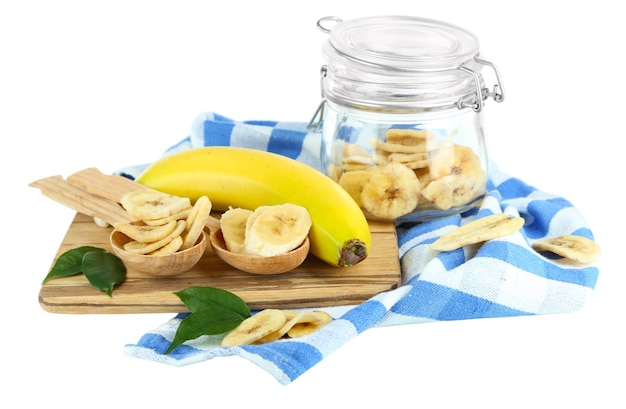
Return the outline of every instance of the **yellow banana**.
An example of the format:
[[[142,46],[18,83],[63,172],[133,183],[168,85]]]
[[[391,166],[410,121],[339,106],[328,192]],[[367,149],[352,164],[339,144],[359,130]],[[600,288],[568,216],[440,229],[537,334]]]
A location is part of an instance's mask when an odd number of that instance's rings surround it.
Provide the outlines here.
[[[157,190],[181,197],[187,197],[193,201],[204,195],[209,197],[215,210],[226,211],[228,207],[254,209],[260,206],[291,203],[305,207],[311,216],[312,224],[309,236],[312,254],[333,266],[348,267],[356,264],[366,258],[371,248],[371,234],[367,220],[355,200],[334,181],[314,168],[290,158],[269,152],[233,147],[201,147],[186,150],[161,158],[144,170],[137,178],[137,182]]]

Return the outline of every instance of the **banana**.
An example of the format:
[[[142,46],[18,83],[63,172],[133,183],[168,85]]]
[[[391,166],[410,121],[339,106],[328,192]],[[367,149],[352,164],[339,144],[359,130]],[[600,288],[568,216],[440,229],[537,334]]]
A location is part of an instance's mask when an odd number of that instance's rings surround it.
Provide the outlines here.
[[[150,165],[138,177],[136,181],[146,186],[169,194],[188,198],[193,201],[204,195],[210,197],[214,210],[225,211],[232,207],[255,209],[261,206],[290,203],[302,206],[308,210],[312,223],[309,235],[312,255],[334,266],[347,267],[357,264],[366,258],[371,248],[371,234],[367,220],[358,205],[346,191],[330,178],[308,165],[278,154],[244,148],[228,147],[202,147],[181,151],[162,158]]]
[[[263,207],[255,210],[255,214],[247,220],[244,244],[244,253],[267,257],[286,253],[301,245],[308,235],[312,223],[308,211],[302,206],[286,203],[286,204]]]
[[[599,245],[594,241],[583,236],[571,235],[564,235],[556,237],[535,241],[532,245],[533,249],[540,252],[551,252],[566,258],[583,264],[592,263],[600,257],[601,253]]]

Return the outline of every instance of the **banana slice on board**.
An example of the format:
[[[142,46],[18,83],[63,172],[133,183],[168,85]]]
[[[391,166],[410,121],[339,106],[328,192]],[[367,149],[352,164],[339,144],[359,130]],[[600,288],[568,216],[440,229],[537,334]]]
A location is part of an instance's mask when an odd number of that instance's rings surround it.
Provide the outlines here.
[[[273,332],[277,331],[284,325],[287,320],[284,311],[276,309],[265,309],[243,320],[240,325],[228,333],[223,339],[221,345],[224,347],[230,347],[251,344]]]
[[[471,245],[506,236],[511,234],[519,230],[523,226],[525,221],[522,217],[511,217],[505,214],[500,213],[486,216],[468,223],[453,230],[443,235],[429,246],[436,251],[451,251],[467,245]]]
[[[546,251],[551,252],[574,261],[585,264],[592,263],[600,257],[601,253],[599,245],[594,241],[583,236],[571,235],[563,235],[556,237],[550,238],[537,241],[532,244],[533,249],[540,252]]]
[[[189,199],[185,197],[181,197],[163,193],[153,189],[146,188],[130,192],[126,194],[120,199],[120,203],[129,214],[141,220],[159,219],[171,216],[182,211],[187,208],[191,207],[191,203]]]
[[[307,209],[301,206],[289,203],[279,205],[263,206],[255,210],[253,214],[247,219],[244,246],[244,253],[267,257],[287,253],[300,245],[308,235],[312,224],[311,218]]]
[[[241,254],[244,252],[245,233],[247,219],[254,213],[252,210],[241,208],[231,208],[222,214],[220,221],[220,227],[227,249],[231,252]]]

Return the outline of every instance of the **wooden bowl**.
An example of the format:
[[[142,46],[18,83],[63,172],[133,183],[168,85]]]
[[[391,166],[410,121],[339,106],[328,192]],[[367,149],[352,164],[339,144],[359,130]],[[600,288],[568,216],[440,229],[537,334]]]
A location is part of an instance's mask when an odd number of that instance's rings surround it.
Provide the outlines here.
[[[167,255],[142,255],[130,253],[123,249],[124,244],[132,240],[123,233],[114,230],[110,236],[110,243],[113,251],[123,262],[127,268],[155,276],[161,277],[174,276],[189,270],[196,265],[205,252],[207,241],[206,233],[203,233],[193,247]]]
[[[222,233],[221,229],[217,229],[216,231],[212,231],[210,237],[210,243],[215,254],[228,264],[237,269],[248,273],[269,275],[285,273],[293,270],[304,262],[309,252],[310,246],[310,242],[308,236],[305,240],[299,247],[287,253],[269,257],[234,253],[227,250]]]

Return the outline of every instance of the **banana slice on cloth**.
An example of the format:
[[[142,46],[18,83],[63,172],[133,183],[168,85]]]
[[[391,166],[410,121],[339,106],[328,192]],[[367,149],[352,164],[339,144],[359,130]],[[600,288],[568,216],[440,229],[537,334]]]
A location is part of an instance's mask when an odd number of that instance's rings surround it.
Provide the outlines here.
[[[574,261],[585,264],[592,263],[600,257],[601,253],[599,245],[594,241],[583,236],[571,235],[564,235],[556,237],[535,241],[532,245],[533,249],[540,252],[551,252]]]
[[[453,230],[443,235],[430,245],[431,249],[438,251],[451,251],[469,245],[480,243],[497,238],[507,236],[519,230],[524,224],[525,220],[521,217],[512,217],[502,213],[486,216],[468,223]]]
[[[224,347],[230,347],[251,344],[269,334],[278,330],[284,325],[287,320],[285,313],[281,310],[275,309],[265,309],[250,317],[241,322],[241,324],[226,335],[223,339],[221,345]]]
[[[246,225],[248,218],[254,213],[252,210],[241,208],[231,208],[222,214],[220,221],[220,227],[227,249],[231,252],[240,254],[244,252],[244,248]]]
[[[315,317],[314,319],[302,320],[291,327],[287,332],[287,336],[291,338],[297,338],[309,335],[318,330],[332,321],[332,316],[324,311],[313,311],[312,313]]]
[[[332,321],[332,316],[324,311],[319,311],[301,312],[293,310],[266,309],[246,319],[237,327],[226,335],[222,341],[222,346],[226,347],[233,346],[253,344],[257,345],[272,342],[285,337],[294,338],[306,336],[318,330]]]
[[[316,316],[312,313],[306,312],[299,312],[292,310],[283,310],[286,317],[286,321],[281,328],[275,331],[270,333],[254,342],[256,344],[261,344],[271,342],[277,340],[281,338],[295,325],[300,322],[305,322],[309,320],[316,320]]]
[[[166,194],[153,189],[146,188],[130,192],[126,194],[121,198],[120,203],[129,214],[141,220],[159,219],[171,216],[184,210],[191,207],[190,199]]]
[[[287,253],[300,245],[308,235],[312,224],[311,218],[307,209],[301,206],[289,203],[279,205],[263,206],[255,210],[253,214],[247,219],[244,243],[244,253],[262,256],[270,256]]]

